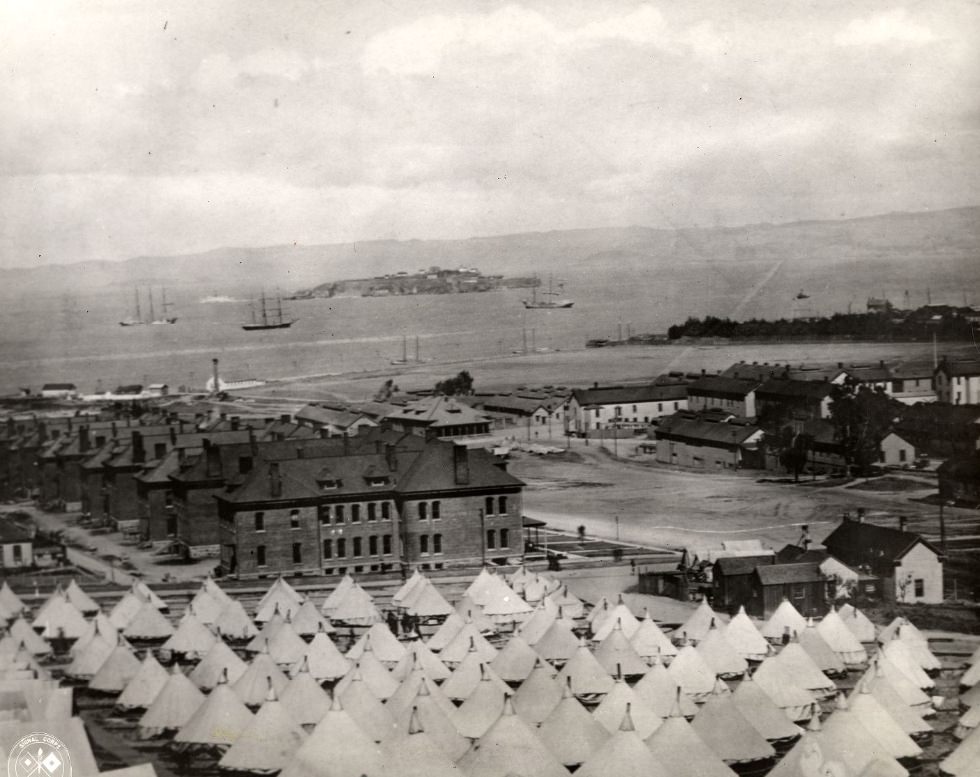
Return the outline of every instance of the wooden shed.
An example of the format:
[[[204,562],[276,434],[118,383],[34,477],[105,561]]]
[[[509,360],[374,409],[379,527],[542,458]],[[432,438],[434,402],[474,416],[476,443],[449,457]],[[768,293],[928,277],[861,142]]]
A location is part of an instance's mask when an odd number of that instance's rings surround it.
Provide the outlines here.
[[[753,586],[751,599],[746,605],[747,613],[766,619],[775,611],[784,597],[789,600],[798,611],[806,617],[823,615],[827,609],[827,581],[820,569],[819,563],[805,562],[806,563],[776,564],[757,566],[752,578]]]
[[[754,575],[756,568],[761,565],[772,565],[775,559],[772,554],[762,555],[724,557],[716,560],[712,568],[713,598],[712,605],[714,609],[734,614],[741,605],[749,606],[754,590]]]

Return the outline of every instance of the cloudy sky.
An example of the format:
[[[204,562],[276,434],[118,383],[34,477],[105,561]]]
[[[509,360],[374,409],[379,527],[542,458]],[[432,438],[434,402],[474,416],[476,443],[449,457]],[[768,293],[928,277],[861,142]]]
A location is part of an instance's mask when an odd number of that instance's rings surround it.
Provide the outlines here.
[[[978,131],[980,127],[980,7],[974,2],[732,1],[665,2],[434,0],[122,1],[0,0],[0,100],[0,267],[178,253],[224,246],[335,242],[379,238],[439,238],[593,226],[642,225],[665,227],[848,217],[902,210],[928,210],[980,203]]]

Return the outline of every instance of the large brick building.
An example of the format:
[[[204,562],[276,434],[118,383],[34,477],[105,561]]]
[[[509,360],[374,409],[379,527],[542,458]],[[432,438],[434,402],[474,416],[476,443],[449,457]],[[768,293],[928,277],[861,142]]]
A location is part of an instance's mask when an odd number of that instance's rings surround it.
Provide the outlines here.
[[[487,451],[466,448],[448,441],[372,430],[358,445],[319,452],[310,450],[291,458],[259,457],[225,489],[213,495],[217,502],[221,566],[228,575],[244,578],[286,573],[335,574],[405,568],[410,565],[432,568],[472,564],[522,555],[522,482],[508,473]]]

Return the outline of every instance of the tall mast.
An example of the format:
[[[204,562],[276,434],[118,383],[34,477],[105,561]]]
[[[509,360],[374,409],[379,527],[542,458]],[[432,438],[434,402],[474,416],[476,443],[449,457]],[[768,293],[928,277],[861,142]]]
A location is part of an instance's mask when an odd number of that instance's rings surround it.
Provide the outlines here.
[[[407,363],[407,335],[403,335],[402,363]]]
[[[148,294],[150,311],[150,320],[151,322],[155,320],[155,315],[153,303],[152,286],[150,286],[148,290]]]
[[[268,317],[266,303],[266,299],[264,295],[264,288],[261,293],[260,304],[261,302],[261,314],[263,326],[268,324]]]
[[[141,321],[140,299],[138,287],[135,287],[134,291],[135,293],[135,300],[136,320]]]
[[[420,363],[420,340],[418,335],[416,335],[415,340],[415,361]]]
[[[281,295],[277,295],[277,318],[276,323],[283,323],[283,317],[282,302]]]

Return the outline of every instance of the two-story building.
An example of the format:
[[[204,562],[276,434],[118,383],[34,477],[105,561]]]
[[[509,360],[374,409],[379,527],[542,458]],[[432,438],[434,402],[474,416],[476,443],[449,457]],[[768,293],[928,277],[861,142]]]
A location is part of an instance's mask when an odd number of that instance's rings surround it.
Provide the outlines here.
[[[936,395],[939,401],[955,405],[967,405],[980,404],[980,359],[958,360],[950,360],[944,357],[934,372]]]
[[[407,435],[372,450],[368,445],[343,455],[303,457],[270,461],[262,458],[235,483],[216,495],[221,567],[228,574],[244,579],[279,574],[338,574],[420,566],[434,569],[522,557],[522,482],[508,473],[489,453],[446,441]]]
[[[711,470],[737,469],[743,466],[762,468],[765,464],[764,457],[760,444],[764,436],[763,430],[743,419],[721,416],[711,413],[698,415],[682,412],[661,421],[655,432],[657,442],[656,459],[662,463]]]
[[[382,426],[393,431],[425,437],[448,439],[491,434],[492,422],[487,416],[453,397],[439,395],[424,398],[392,411],[382,420]]]
[[[712,409],[718,409],[743,418],[754,418],[756,414],[755,392],[762,383],[755,380],[705,375],[687,385],[688,409],[696,412]]]
[[[814,419],[825,419],[830,417],[830,407],[834,384],[828,380],[822,381],[798,380],[776,378],[765,381],[756,391],[756,400],[757,416],[766,428],[777,428],[792,420],[800,421]]]
[[[686,385],[659,385],[655,383],[634,385],[600,386],[596,382],[591,389],[574,389],[569,399],[566,413],[569,434],[576,436],[585,436],[613,429],[644,430],[651,424],[680,410],[686,410],[688,406]]]

